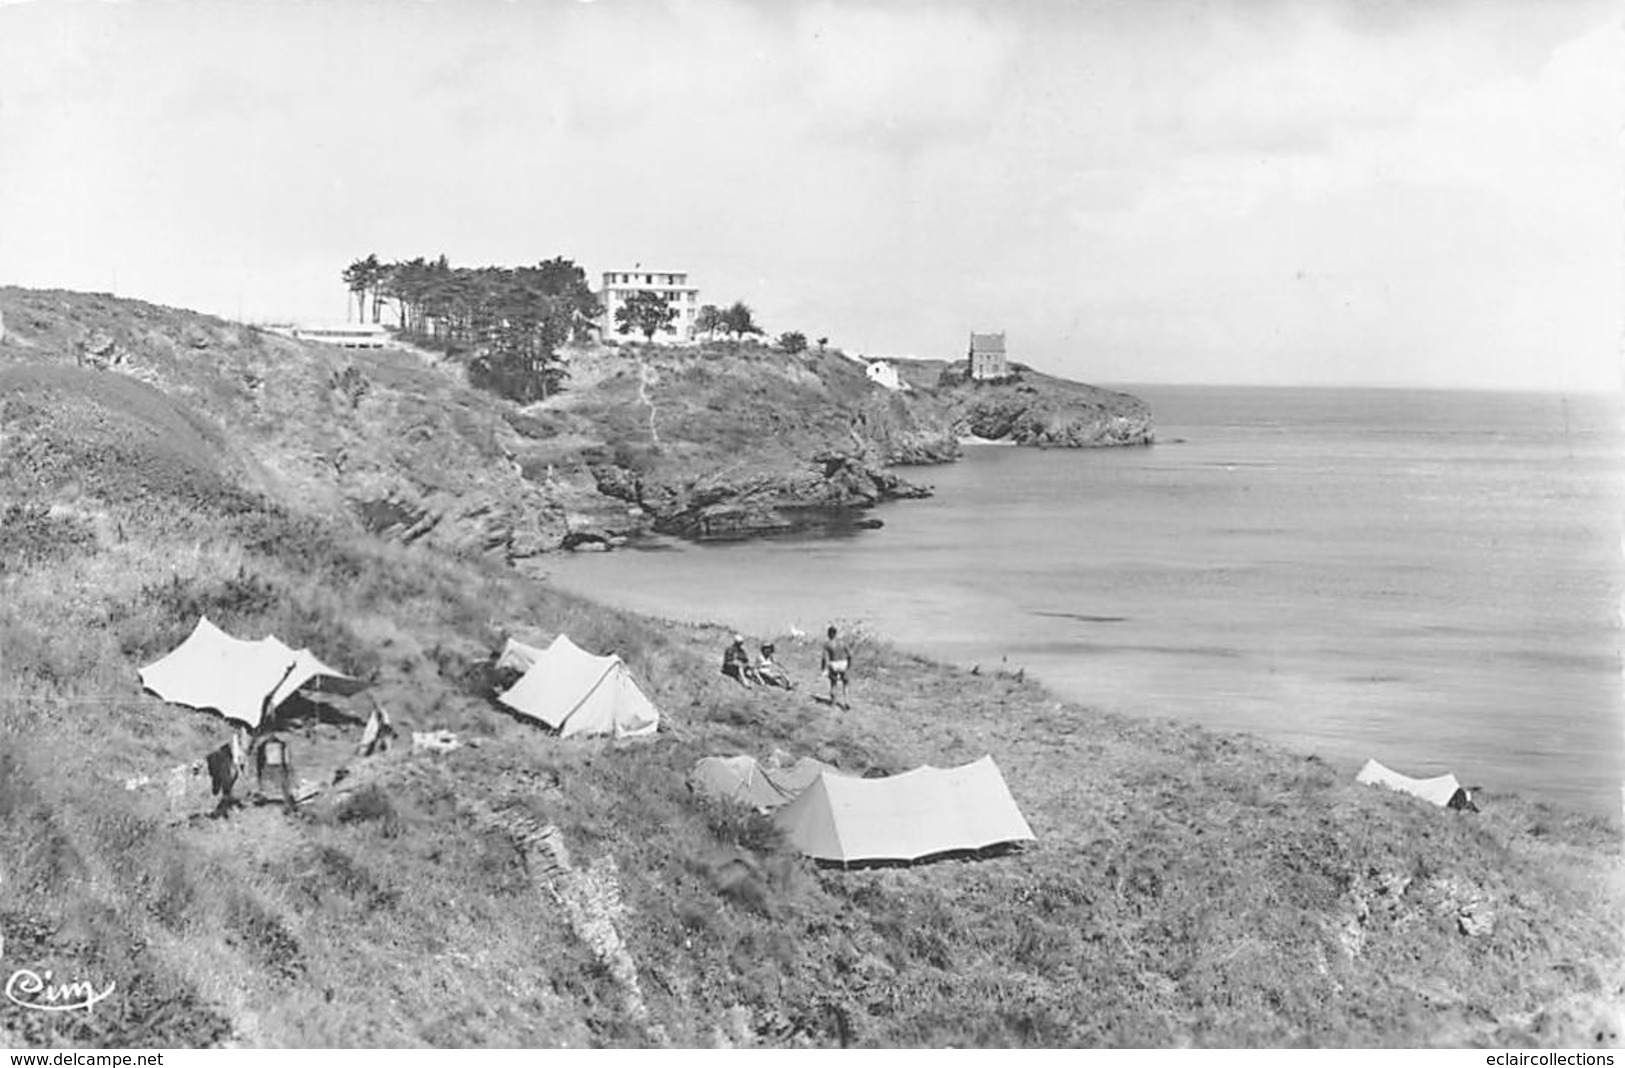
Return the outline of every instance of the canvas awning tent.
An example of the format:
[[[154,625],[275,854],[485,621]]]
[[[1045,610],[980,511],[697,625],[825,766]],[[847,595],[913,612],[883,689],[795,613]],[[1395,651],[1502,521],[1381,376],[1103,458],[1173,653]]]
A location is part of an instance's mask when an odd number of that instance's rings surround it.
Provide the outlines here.
[[[990,755],[963,766],[946,770],[927,766],[887,778],[865,779],[823,772],[794,801],[775,812],[774,820],[795,847],[808,856],[831,861],[915,860],[936,854],[978,849],[1002,843],[1035,839]]]
[[[688,780],[696,792],[766,810],[778,808],[789,803],[816,780],[820,773],[847,774],[832,766],[807,756],[786,767],[760,762],[750,755],[727,757],[705,757],[696,762]]]
[[[1415,779],[1393,771],[1373,759],[1369,759],[1355,779],[1360,784],[1380,785],[1412,795],[1442,807],[1466,807],[1468,796],[1452,773],[1428,779]]]
[[[506,643],[502,652],[496,663],[496,668],[506,668],[526,672],[542,655],[545,650],[510,638]]]
[[[617,737],[639,736],[656,732],[660,714],[635,683],[625,665],[617,655],[598,656],[582,650],[562,634],[536,656],[522,678],[496,699],[524,717],[541,721],[566,737],[577,734],[613,734]]]
[[[200,709],[211,709],[252,729],[260,726],[263,713],[276,708],[297,690],[308,688],[347,695],[365,688],[368,684],[326,665],[307,649],[294,650],[272,635],[254,642],[233,638],[204,617],[200,618],[192,634],[173,651],[138,672],[142,685],[165,701]]]

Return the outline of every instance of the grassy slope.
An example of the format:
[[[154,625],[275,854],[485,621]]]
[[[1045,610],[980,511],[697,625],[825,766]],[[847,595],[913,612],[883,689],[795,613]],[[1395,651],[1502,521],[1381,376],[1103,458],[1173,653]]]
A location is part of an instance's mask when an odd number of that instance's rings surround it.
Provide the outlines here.
[[[91,294],[0,289],[5,328],[0,341],[0,365],[73,365],[85,359],[80,349],[108,348],[109,355],[89,362],[118,361],[116,369],[190,405],[206,421],[230,430],[230,443],[241,455],[254,487],[344,522],[365,515],[375,526],[398,519],[397,535],[455,552],[524,557],[558,544],[571,521],[588,522],[594,509],[625,510],[599,498],[580,455],[582,443],[537,420],[523,420],[512,408],[466,386],[461,371],[397,351],[346,351],[298,342],[184,311]]]
[[[229,428],[251,485],[339,519],[360,517],[370,526],[443,549],[519,560],[559,546],[584,533],[598,540],[636,531],[699,500],[765,509],[778,504],[860,504],[873,485],[830,485],[815,457],[835,451],[861,456],[871,465],[921,458],[921,447],[952,456],[953,440],[940,426],[921,426],[936,414],[869,386],[859,366],[833,353],[790,357],[762,347],[728,343],[680,354],[633,346],[575,350],[567,391],[526,411],[468,387],[459,365],[415,351],[348,351],[306,344],[186,311],[100,295],[0,288],[0,364],[106,365],[188,403],[208,420]],[[651,514],[640,514],[597,490],[604,473],[646,481]]]
[[[863,638],[850,713],[795,695],[743,693],[714,673],[723,631],[640,620],[564,596],[494,565],[391,544],[238,493],[231,450],[200,452],[185,408],[84,373],[53,380],[54,396],[76,394],[73,420],[4,429],[6,519],[0,537],[0,912],[9,962],[118,983],[92,1016],[0,1010],[11,1040],[170,1045],[557,1044],[1584,1044],[1617,1039],[1623,898],[1617,827],[1494,795],[1478,816],[1449,813],[1350,782],[1353,771],[1184,725],[1130,721],[1067,703],[1017,679],[966,675]],[[134,670],[183,638],[200,610],[244,637],[273,632],[353,671],[378,673],[378,693],[405,729],[452,728],[478,748],[352,761],[358,726],[307,721],[292,734],[301,773],[320,779],[347,762],[361,790],[330,790],[298,821],[270,806],[208,821],[206,792],[173,806],[158,789],[125,790],[128,776],[160,773],[224,741],[220,721],[139,694]],[[821,870],[789,854],[765,820],[691,797],[683,777],[698,755],[779,748],[884,771],[993,754],[1040,840],[1035,849],[997,859],[856,872]],[[620,651],[670,721],[654,743],[561,742],[494,709],[475,663],[511,632],[535,640],[564,630],[587,648]],[[557,826],[578,869],[613,857],[625,912],[604,911],[630,954],[647,1017],[632,1011],[625,986],[580,936],[579,903],[493,823],[491,813],[524,812]],[[46,479],[56,448],[95,457],[104,431],[121,441],[119,493],[92,479]],[[815,649],[785,642],[787,667],[806,685]],[[44,387],[11,381],[9,413]],[[170,493],[178,463],[195,491]]]

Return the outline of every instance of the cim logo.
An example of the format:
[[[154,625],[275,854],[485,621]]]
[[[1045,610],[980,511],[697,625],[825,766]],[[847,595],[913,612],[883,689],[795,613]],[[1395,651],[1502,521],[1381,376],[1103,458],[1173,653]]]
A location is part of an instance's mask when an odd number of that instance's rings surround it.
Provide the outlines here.
[[[41,975],[29,969],[18,969],[11,974],[4,987],[5,997],[16,1005],[33,1010],[52,1012],[88,1009],[112,993],[116,984],[110,982],[105,989],[98,992],[89,980],[76,980],[58,984],[52,982],[53,974],[49,969]]]
[[[54,1012],[88,1009],[111,994],[115,988],[115,983],[109,982],[105,989],[98,992],[92,982],[85,980],[54,982],[53,971],[47,970],[42,974],[26,968],[19,968],[11,973],[4,986],[5,997],[18,1006],[39,1011]],[[0,930],[0,961],[4,958],[5,941],[4,932]]]

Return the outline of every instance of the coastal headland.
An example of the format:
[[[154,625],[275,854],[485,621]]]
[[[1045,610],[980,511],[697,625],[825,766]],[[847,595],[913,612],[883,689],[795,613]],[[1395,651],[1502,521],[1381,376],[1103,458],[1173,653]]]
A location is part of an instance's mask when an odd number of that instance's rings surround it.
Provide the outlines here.
[[[1091,415],[1011,413],[1014,401],[868,392],[855,408],[836,396],[850,368],[738,349],[679,366],[608,349],[583,355],[566,392],[523,410],[491,402],[430,356],[407,350],[355,354],[272,337],[233,324],[101,295],[0,290],[0,877],[1,972],[50,970],[113,991],[88,1014],[0,1004],[0,1044],[75,1045],[1552,1046],[1617,1045],[1625,996],[1625,875],[1618,824],[1491,792],[1466,814],[1352,782],[1356,769],[1180,723],[1131,719],[1058,698],[1025,678],[935,664],[858,631],[849,712],[814,700],[817,646],[779,634],[780,658],[801,688],[791,693],[742,690],[716,672],[727,628],[644,619],[561,593],[517,567],[556,547],[628,536],[644,524],[680,532],[768,529],[800,508],[842,507],[909,492],[887,465],[950,459],[961,434],[1078,445]],[[763,816],[693,795],[684,780],[699,756],[780,750],[875,775],[994,756],[1038,842],[1006,854],[846,872],[800,859]],[[341,701],[307,707],[288,732],[299,774],[324,787],[296,818],[268,805],[209,820],[209,795],[149,785],[224,741],[224,722],[141,694],[134,671],[182,640],[201,614],[244,638],[272,633],[372,682],[402,731],[453,731],[461,747],[356,758],[359,714]],[[620,743],[561,740],[500,711],[491,699],[490,656],[508,636],[538,642],[556,634],[623,658],[666,719],[656,739]],[[1139,407],[1099,390],[1106,438],[1128,441]],[[557,845],[545,857],[527,846],[536,827]]]
[[[346,350],[311,344],[185,311],[99,295],[0,289],[7,349],[34,362],[106,368],[187,401],[231,426],[242,469],[256,487],[400,541],[518,561],[560,548],[601,548],[650,531],[693,537],[749,537],[842,522],[881,501],[926,495],[930,490],[892,467],[953,461],[962,434],[1048,447],[1090,447],[1151,442],[1151,412],[1138,398],[1017,368],[1012,379],[992,384],[957,381],[937,361],[894,361],[907,390],[889,391],[867,379],[863,364],[832,350],[788,354],[758,343],[721,341],[687,349],[624,344],[569,347],[564,389],[523,407],[472,387],[460,362],[418,349]]]

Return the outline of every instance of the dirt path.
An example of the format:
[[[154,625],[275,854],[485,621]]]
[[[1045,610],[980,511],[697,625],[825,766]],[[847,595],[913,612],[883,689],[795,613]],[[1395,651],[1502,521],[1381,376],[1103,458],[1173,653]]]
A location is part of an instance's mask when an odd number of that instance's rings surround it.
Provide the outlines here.
[[[638,390],[640,399],[649,409],[648,423],[652,444],[658,447],[660,443],[658,432],[656,425],[657,407],[647,390],[649,385],[658,383],[658,372],[646,365],[640,365],[639,385]]]

